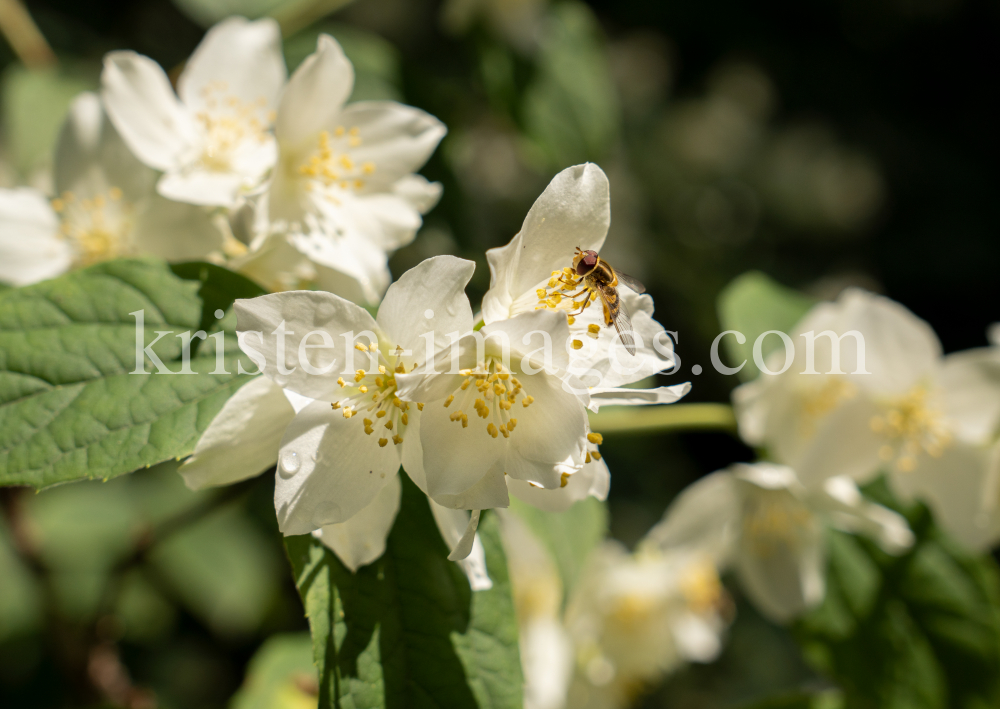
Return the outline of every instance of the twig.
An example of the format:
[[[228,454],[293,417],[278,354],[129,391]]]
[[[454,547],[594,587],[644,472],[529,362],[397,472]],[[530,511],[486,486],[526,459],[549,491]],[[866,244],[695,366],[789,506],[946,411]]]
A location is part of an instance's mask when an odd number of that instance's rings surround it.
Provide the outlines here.
[[[0,0],[0,30],[17,56],[28,69],[35,70],[53,67],[57,64],[56,56],[43,35],[20,0]]]
[[[719,430],[732,433],[736,432],[736,421],[731,405],[715,403],[692,403],[655,406],[613,407],[589,416],[592,429],[603,434],[615,434],[642,433],[660,431],[704,430]]]

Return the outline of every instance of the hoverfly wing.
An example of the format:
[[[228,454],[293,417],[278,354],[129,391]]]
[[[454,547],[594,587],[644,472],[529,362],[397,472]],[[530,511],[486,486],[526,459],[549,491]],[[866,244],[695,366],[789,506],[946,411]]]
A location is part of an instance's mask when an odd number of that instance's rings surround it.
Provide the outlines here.
[[[619,339],[629,354],[634,356],[636,352],[634,334],[629,312],[616,293],[612,290],[613,296],[609,297],[603,288],[599,292],[603,303],[617,331]]]
[[[615,268],[614,272],[620,284],[627,287],[638,294],[643,294],[646,290],[645,286],[637,279]]]

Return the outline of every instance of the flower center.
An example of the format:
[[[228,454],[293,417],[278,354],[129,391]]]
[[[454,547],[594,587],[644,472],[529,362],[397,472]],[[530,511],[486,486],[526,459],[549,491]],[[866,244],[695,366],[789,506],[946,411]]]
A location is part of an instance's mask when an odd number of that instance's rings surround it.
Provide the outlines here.
[[[68,191],[51,201],[52,209],[60,216],[60,234],[73,242],[76,252],[74,262],[79,268],[125,254],[128,250],[127,237],[131,227],[130,206],[122,201],[122,190],[112,186],[106,194],[100,194],[90,199],[78,199],[74,193]]]
[[[396,394],[395,374],[405,372],[405,365],[397,359],[401,350],[397,347],[394,353],[387,355],[382,352],[376,342],[366,345],[357,342],[354,347],[360,351],[377,353],[379,363],[376,370],[368,371],[359,368],[349,380],[339,376],[337,381],[342,388],[343,397],[331,404],[333,410],[340,410],[345,418],[352,418],[361,413],[365,433],[370,436],[379,428],[378,446],[385,447],[391,439],[395,445],[401,444],[409,418],[410,403],[401,400]],[[419,411],[423,409],[424,403],[415,403]]]
[[[683,574],[678,585],[689,609],[693,612],[700,615],[719,609],[723,605],[725,594],[714,565],[706,561],[701,561],[691,565]]]
[[[656,595],[635,591],[615,598],[608,614],[610,623],[623,629],[627,632],[632,632],[647,627],[654,613],[659,610],[663,600]]]
[[[570,326],[574,323],[575,317],[583,313],[598,297],[598,293],[592,290],[583,283],[583,278],[577,275],[572,268],[567,267],[559,271],[553,271],[549,280],[544,286],[536,289],[538,300],[534,310],[540,309],[563,310],[567,311]],[[596,336],[601,331],[597,328],[589,330],[589,334]]]
[[[885,463],[893,462],[899,472],[909,472],[915,469],[919,458],[924,453],[937,459],[952,442],[952,436],[946,425],[941,411],[930,406],[928,402],[928,391],[922,386],[916,386],[904,396],[886,404],[884,414],[871,417],[870,429],[887,441],[879,450],[879,457]]]
[[[226,171],[230,169],[235,152],[247,141],[262,143],[268,138],[267,128],[260,118],[260,112],[267,104],[267,100],[262,96],[252,103],[246,103],[236,96],[227,93],[229,85],[223,81],[214,81],[202,88],[201,93],[205,100],[206,109],[197,113],[196,118],[204,131],[205,141],[199,162],[212,171]],[[273,122],[273,116],[268,116],[268,122]]]
[[[750,543],[755,554],[760,557],[768,557],[774,555],[781,547],[796,546],[800,539],[803,528],[807,526],[811,518],[810,512],[800,503],[790,498],[785,493],[774,492],[761,494],[747,504],[744,511],[743,524],[743,533]]]
[[[512,414],[513,406],[519,402],[523,408],[529,407],[534,401],[511,371],[495,358],[489,357],[474,369],[467,369],[460,372],[465,378],[460,387],[445,399],[444,406],[456,405],[449,418],[452,422],[460,423],[463,429],[468,427],[469,417],[466,411],[470,409],[479,417],[487,421],[486,431],[494,439],[501,435],[506,439],[510,436],[517,424],[517,420]]]
[[[820,387],[806,394],[802,403],[802,416],[800,424],[806,437],[810,437],[815,434],[817,422],[835,409],[841,404],[854,398],[857,394],[857,387],[851,382],[844,378],[838,377],[829,377]]]
[[[348,130],[339,125],[332,133],[324,130],[319,134],[317,150],[311,154],[307,161],[298,166],[297,172],[309,180],[306,189],[310,190],[315,188],[327,190],[327,197],[336,203],[336,197],[329,192],[337,190],[344,191],[362,189],[365,185],[364,177],[374,174],[376,168],[373,162],[368,161],[358,164],[351,158],[350,149],[361,145],[360,129],[353,127]]]

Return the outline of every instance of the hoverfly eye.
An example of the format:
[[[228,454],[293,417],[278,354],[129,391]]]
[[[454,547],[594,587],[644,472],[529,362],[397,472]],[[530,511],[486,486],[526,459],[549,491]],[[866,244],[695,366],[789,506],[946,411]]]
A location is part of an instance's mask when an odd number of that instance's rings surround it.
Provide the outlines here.
[[[596,252],[587,250],[579,261],[576,268],[577,275],[584,275],[590,272],[596,266],[598,259]]]

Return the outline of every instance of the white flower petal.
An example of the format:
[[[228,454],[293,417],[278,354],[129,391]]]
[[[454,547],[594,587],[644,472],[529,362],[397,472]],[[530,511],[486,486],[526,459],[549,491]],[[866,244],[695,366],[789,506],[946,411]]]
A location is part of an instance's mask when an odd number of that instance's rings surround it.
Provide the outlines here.
[[[350,301],[375,307],[391,281],[391,276],[386,262],[382,267],[375,267],[373,263],[367,271],[359,270],[352,273],[334,269],[318,264],[313,264],[315,268],[315,282],[318,289],[327,291],[341,296]]]
[[[516,409],[517,426],[509,439],[505,472],[512,478],[534,482],[546,488],[554,489],[560,486],[562,472],[573,473],[582,466],[586,452],[586,435],[589,429],[586,413],[576,396],[563,390],[561,381],[552,376],[538,374],[520,378],[526,390],[536,400],[529,406]]]
[[[313,536],[333,551],[348,569],[355,573],[361,566],[369,564],[381,557],[385,551],[387,538],[391,530],[400,506],[401,482],[397,476],[393,476],[368,505],[343,523],[325,526],[313,532]]]
[[[114,51],[105,56],[102,77],[102,96],[106,109],[119,133],[138,158],[151,167],[161,170],[171,170],[178,167],[182,158],[197,141],[197,133],[191,117],[177,98],[164,71],[150,59],[130,51]]]
[[[284,388],[283,393],[296,414],[298,413],[316,400],[301,395]]]
[[[730,555],[739,531],[741,497],[732,473],[725,471],[719,471],[704,477],[692,484],[680,493],[667,510],[662,520],[647,533],[646,540],[663,550],[687,548],[705,550],[710,558],[724,560]]]
[[[242,387],[229,399],[201,436],[192,455],[178,469],[188,488],[195,490],[234,483],[256,476],[277,463],[278,451],[285,430],[296,414],[280,388],[265,376],[259,376]]]
[[[672,631],[680,653],[689,661],[704,663],[714,662],[722,650],[722,641],[719,630],[718,623],[691,612],[681,612],[673,623]]]
[[[625,288],[619,289],[622,306],[630,311],[636,352],[631,355],[622,344],[616,328],[605,325],[602,308],[598,302],[576,317],[570,332],[584,345],[581,349],[572,351],[570,371],[574,372],[590,386],[605,388],[618,387],[640,381],[674,366],[675,360],[672,341],[662,325],[653,319],[653,303],[650,296],[636,294]],[[535,294],[531,293],[516,305],[516,310],[527,300],[533,310]],[[598,328],[596,337],[587,330],[592,324]]]
[[[481,514],[481,510],[473,510],[470,515],[469,522],[462,536],[454,546],[447,558],[452,561],[459,561],[468,557],[472,551],[474,542],[477,537],[476,531],[480,520]]]
[[[428,502],[445,544],[451,551],[448,559],[457,561],[469,580],[472,591],[489,590],[493,585],[487,570],[485,558],[485,550],[478,535],[474,532],[478,526],[480,512],[476,511],[471,514],[463,510],[452,509],[436,504],[432,499]]]
[[[899,303],[855,288],[846,290],[834,304],[826,303],[816,306],[795,329],[796,333],[831,330],[840,336],[852,330],[858,330],[864,337],[865,367],[872,375],[852,375],[851,381],[863,389],[885,395],[904,393],[935,369],[942,355],[941,346],[931,327]],[[832,345],[829,337],[818,337],[815,346],[815,371],[832,372]],[[853,337],[846,337],[840,347],[840,370],[853,373],[858,367],[858,351]],[[793,340],[796,346],[796,361],[784,377],[800,376],[805,369],[805,339],[797,335]],[[784,353],[780,351],[776,354],[783,359]]]
[[[422,224],[422,215],[407,199],[394,194],[382,192],[356,194],[349,192],[344,192],[336,198],[336,202],[324,199],[315,201],[316,209],[324,215],[325,220],[330,226],[327,230],[336,233],[349,234],[356,238],[369,241],[383,251],[391,252],[411,242]]]
[[[388,290],[379,309],[376,321],[382,331],[386,333],[396,345],[411,351],[418,361],[423,361],[427,346],[426,334],[433,334],[431,353],[450,344],[449,333],[455,333],[459,336],[471,331],[473,326],[472,310],[465,289],[475,270],[474,262],[451,256],[437,256],[424,261],[402,275]]]
[[[1000,517],[984,509],[983,501],[989,485],[990,465],[990,449],[957,443],[946,448],[940,458],[924,456],[919,459],[916,469],[911,472],[893,472],[890,478],[892,488],[905,499],[919,499],[929,506],[938,525],[957,540],[976,551],[987,550],[1000,539]]]
[[[354,372],[361,357],[368,357],[354,349],[353,343],[348,344],[342,334],[353,331],[356,335],[366,330],[377,334],[375,322],[364,309],[333,294],[314,291],[291,291],[262,296],[249,300],[238,299],[235,304],[239,333],[252,332],[262,335],[241,336],[241,346],[251,346],[265,358],[264,374],[281,386],[305,396],[330,402],[336,399],[340,387],[335,380],[345,372]],[[310,364],[317,372],[328,368],[327,374],[309,374],[299,361],[299,350],[303,339],[313,331],[326,331],[334,345],[329,348],[311,348],[306,350]],[[282,322],[285,330],[283,357],[279,358],[280,338],[274,333]],[[319,345],[323,340],[314,335],[306,344]],[[283,365],[288,375],[279,371],[279,365]]]
[[[524,677],[524,709],[564,709],[573,668],[573,646],[571,640],[562,626],[555,618],[532,618],[520,631],[520,644]]]
[[[507,245],[487,252],[491,273],[491,286],[483,301],[483,315],[487,323],[510,317],[510,305],[520,295],[534,290],[538,284],[548,280],[551,272],[571,265],[575,248],[599,250],[605,239],[610,223],[610,202],[608,181],[603,171],[595,165],[588,163],[565,169],[557,175],[531,208],[518,235]]]
[[[351,150],[351,159],[358,164],[371,163],[375,170],[364,179],[373,189],[390,190],[398,180],[419,170],[432,154],[448,130],[443,123],[433,116],[419,109],[390,101],[368,101],[354,103],[346,107],[336,119],[336,123],[347,128],[358,127],[361,144]],[[333,129],[335,125],[325,125],[326,129]]]
[[[823,494],[812,497],[814,508],[824,510],[834,526],[844,531],[865,534],[878,543],[886,553],[899,554],[910,548],[914,541],[914,536],[905,518],[889,509],[864,499],[853,480],[846,477],[836,477],[826,480],[823,486]]]
[[[142,206],[136,218],[133,234],[133,244],[139,252],[155,255],[170,261],[202,260],[209,254],[222,248],[223,236],[218,227],[213,223],[209,214],[203,207],[171,201],[153,194]]]
[[[691,389],[691,383],[685,383],[680,385],[666,386],[649,389],[615,388],[594,388],[590,390],[591,410],[597,412],[601,406],[620,405],[653,405],[674,403],[687,394]]]
[[[305,257],[314,263],[357,283],[366,302],[377,303],[390,282],[387,257],[384,251],[371,241],[353,233],[342,236],[332,236],[320,231],[312,230],[306,233],[295,232],[288,235],[288,242]],[[338,280],[334,273],[321,276],[326,284],[331,285],[338,290],[348,290],[344,278]]]
[[[29,188],[0,189],[0,281],[15,286],[22,286],[57,276],[69,269],[73,257],[69,245],[59,237],[59,222],[48,201],[41,193]]]
[[[341,412],[332,410],[328,402],[317,401],[295,416],[285,433],[279,454],[275,491],[275,503],[280,530],[286,535],[304,534],[327,525],[345,522],[367,506],[398,471],[400,463],[399,453],[395,445],[379,446],[375,437],[366,435],[360,421],[344,418]]]
[[[787,622],[821,602],[825,594],[825,554],[823,529],[818,520],[785,490],[758,492],[773,499],[770,504],[779,506],[799,521],[793,537],[782,539],[775,535],[760,539],[744,534],[740,552],[735,558],[736,571],[744,590],[761,613],[775,622]]]
[[[971,349],[946,356],[937,380],[945,405],[945,414],[955,434],[965,442],[973,444],[984,443],[996,434],[1000,417],[1000,347]]]
[[[170,172],[162,176],[157,184],[157,190],[165,198],[197,205],[210,206],[235,206],[238,191],[247,183],[247,177],[239,172],[204,169],[196,167],[182,172]]]
[[[610,473],[604,460],[592,460],[586,464],[580,470],[568,476],[566,486],[554,489],[546,489],[537,487],[525,481],[507,477],[507,485],[511,493],[519,499],[533,506],[548,512],[563,512],[577,502],[591,496],[601,500],[606,500],[610,485]]]
[[[275,133],[283,150],[288,149],[294,153],[304,149],[313,148],[320,131],[338,126],[338,117],[345,102],[353,89],[354,79],[354,69],[337,41],[328,35],[322,33],[318,39],[316,52],[305,59],[292,75],[282,95],[277,114]]]
[[[287,76],[281,45],[280,29],[275,19],[265,18],[251,22],[241,17],[230,17],[211,28],[189,59],[177,82],[179,97],[190,110],[201,111],[208,107],[207,102],[211,94],[204,91],[211,85],[224,86],[223,95],[238,97],[245,105],[256,107],[262,118],[277,107],[278,98]]]
[[[147,197],[153,191],[156,179],[156,172],[139,161],[124,143],[104,111],[98,96],[91,92],[85,92],[74,98],[60,132],[55,150],[53,175],[56,193],[72,192],[79,199],[90,199],[99,195],[106,200],[111,187],[120,189],[127,203]]]
[[[886,440],[872,431],[870,421],[880,411],[867,396],[856,396],[824,415],[812,416],[803,411],[801,400],[794,397],[778,398],[768,411],[767,425],[771,433],[767,442],[774,457],[793,466],[804,485],[813,486],[830,477],[845,475],[862,482],[872,479],[884,464],[878,456]]]
[[[563,313],[547,310],[536,310],[488,324],[480,330],[486,341],[487,354],[501,355],[505,344],[509,346],[512,368],[525,370],[525,364],[529,364],[534,369],[543,369],[547,372],[563,372],[567,370],[569,363],[568,347],[570,339],[568,322]],[[548,352],[544,351],[544,334],[549,336],[551,344]],[[549,361],[545,359],[551,353]]]
[[[502,463],[498,461],[488,473],[475,485],[463,492],[455,495],[439,495],[433,498],[436,503],[448,508],[469,510],[478,509],[505,508],[509,506],[509,501],[507,485]],[[412,435],[412,431],[408,431],[408,435]]]
[[[392,188],[393,193],[403,199],[421,214],[426,214],[439,202],[443,189],[441,183],[429,181],[421,175],[413,174],[404,176],[395,183]]]

